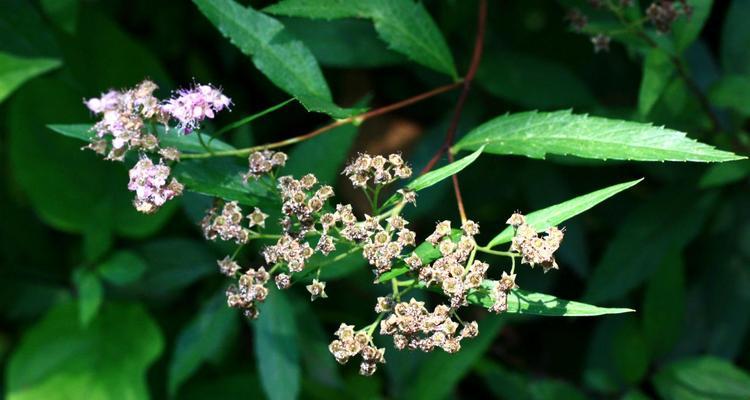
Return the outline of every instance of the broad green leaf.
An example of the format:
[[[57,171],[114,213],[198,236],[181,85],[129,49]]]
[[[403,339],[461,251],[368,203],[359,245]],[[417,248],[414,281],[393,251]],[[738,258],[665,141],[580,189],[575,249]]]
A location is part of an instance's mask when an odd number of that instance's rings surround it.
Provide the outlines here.
[[[554,60],[538,58],[529,54],[494,49],[485,53],[477,72],[476,83],[491,94],[513,103],[519,104],[527,108],[555,109],[562,107],[584,107],[596,105],[597,101],[587,84],[568,69],[565,65]]]
[[[655,127],[650,124],[572,114],[569,110],[553,112],[525,112],[500,116],[474,129],[452,147],[452,151],[474,150],[486,145],[485,152],[496,154],[524,155],[533,158],[544,158],[547,154],[568,155],[585,158],[645,161],[681,161],[716,162],[736,160],[745,158],[687,138],[684,133],[660,127]]]
[[[254,346],[257,359],[257,366],[260,374],[261,384],[268,398],[272,400],[284,400],[297,398],[299,394],[301,376],[300,371],[299,350],[297,346],[297,328],[294,316],[294,311],[283,293],[277,290],[271,290],[266,300],[260,307],[260,316],[253,324],[255,335]]]
[[[665,399],[686,400],[720,399],[729,400],[737,400],[750,398],[750,375],[745,371],[724,360],[711,357],[699,357],[675,362],[666,366],[654,376],[653,381],[658,393]]]
[[[627,308],[606,308],[568,300],[564,300],[548,294],[530,292],[518,289],[510,291],[507,300],[508,307],[507,312],[514,314],[521,314],[545,316],[559,316],[572,317],[593,316],[634,312],[635,310]],[[492,289],[497,282],[487,280],[483,282],[481,289],[471,293],[468,297],[468,302],[487,308],[491,307],[494,302],[491,293]]]
[[[652,277],[646,288],[643,304],[643,332],[647,343],[655,356],[666,354],[672,349],[680,335],[684,318],[686,293],[684,271],[684,263],[680,254],[676,253],[667,256]]]
[[[489,315],[479,323],[479,336],[462,341],[461,352],[450,354],[440,351],[431,352],[409,386],[403,398],[408,399],[441,399],[447,397],[458,383],[470,370],[476,361],[480,359],[490,346],[504,324],[505,320],[494,315]]]
[[[631,213],[611,240],[599,264],[595,269],[588,283],[585,300],[595,302],[606,302],[619,298],[640,284],[652,274],[671,250],[680,250],[698,234],[716,198],[715,194],[698,195],[693,192],[667,190]],[[692,201],[674,201],[688,198]]]
[[[750,17],[750,2],[743,0],[733,0],[726,12],[720,42],[720,57],[722,66],[726,73],[733,74],[750,74],[750,26],[747,22]]]
[[[486,387],[495,398],[505,400],[530,400],[527,392],[531,381],[527,376],[504,366],[486,356],[477,362],[474,367],[474,372],[481,376],[484,382]]]
[[[238,320],[239,314],[233,309],[227,307],[225,292],[221,290],[205,302],[193,320],[180,331],[176,341],[172,359],[169,366],[169,380],[168,386],[170,395],[174,396],[180,386],[198,370],[202,363],[216,355],[231,337],[238,327]]]
[[[245,182],[242,175],[247,172],[247,168],[240,167],[233,159],[220,158],[184,160],[173,167],[173,176],[190,190],[199,193],[238,202],[245,205],[255,205],[268,204],[272,201],[268,192],[260,183],[252,181]]]
[[[0,103],[6,98],[16,89],[28,80],[59,67],[61,63],[59,59],[49,58],[25,58],[16,56],[12,54],[0,52]]]
[[[647,116],[651,110],[661,96],[675,72],[674,67],[670,60],[668,55],[661,49],[652,49],[647,52],[644,62],[643,69],[643,76],[640,85],[638,103],[638,111],[641,116]]]
[[[440,72],[447,74],[455,79],[457,75],[452,56],[443,36],[421,2],[410,0],[353,0],[343,1],[339,0],[323,3],[312,0],[285,0],[264,9],[272,14],[310,18],[336,19],[343,18],[366,18],[372,20],[376,30],[382,39],[390,45],[392,49],[405,55],[416,62]]]
[[[165,130],[161,124],[156,127],[156,135],[159,141],[161,147],[174,147],[182,152],[189,153],[205,153],[207,151],[200,142],[198,135],[202,136],[204,143],[208,143],[211,136],[203,133],[196,132],[186,135],[180,134],[176,128]],[[91,130],[93,124],[72,124],[68,125],[56,124],[52,124],[47,127],[56,132],[66,136],[89,142],[95,137],[95,132]],[[209,150],[218,151],[234,150],[234,147],[218,139],[214,139],[209,146]]]
[[[642,179],[636,180],[615,185],[584,195],[575,198],[562,203],[539,210],[526,215],[526,222],[533,227],[539,232],[543,231],[550,227],[555,226],[571,218],[588,210],[607,199],[639,183]],[[506,227],[503,231],[492,239],[487,246],[491,248],[504,243],[510,242],[513,239],[514,231],[512,227]]]
[[[53,133],[45,125],[49,123],[62,123],[85,120],[87,113],[81,103],[81,96],[70,87],[60,81],[43,77],[30,82],[10,100],[7,124],[8,140],[7,146],[10,164],[14,177],[36,211],[45,222],[58,229],[77,233],[88,232],[94,228],[101,235],[117,234],[132,237],[143,237],[151,234],[160,228],[171,215],[178,201],[170,201],[158,213],[147,215],[137,212],[132,205],[134,194],[127,190],[128,175],[123,163],[104,162],[92,152],[80,150],[82,143]],[[39,98],[46,98],[55,107],[39,107]]]
[[[218,30],[245,54],[251,57],[255,66],[277,86],[299,100],[308,110],[326,113],[335,118],[342,118],[355,114],[360,110],[349,110],[341,108],[333,103],[330,91],[316,60],[308,48],[300,41],[292,36],[279,21],[262,13],[241,5],[233,0],[194,0],[200,11],[216,26]]]
[[[41,0],[40,4],[44,13],[56,24],[64,31],[70,34],[75,34],[78,18],[79,0]]]
[[[79,315],[79,320],[82,326],[87,326],[96,315],[101,305],[103,297],[103,289],[100,281],[96,274],[92,271],[84,269],[79,269],[74,272],[73,280],[75,284],[76,288],[78,303]]]
[[[130,251],[122,250],[115,253],[97,267],[97,272],[101,278],[110,283],[120,286],[126,285],[138,280],[146,270],[147,266],[144,260],[136,254]]]
[[[289,31],[304,42],[321,65],[342,68],[372,68],[402,64],[407,60],[397,53],[388,49],[383,41],[379,39],[370,21],[348,19],[331,21],[312,20],[297,18],[285,18],[281,21]]]
[[[709,93],[709,97],[711,101],[715,106],[729,108],[736,111],[745,117],[750,116],[750,75],[728,75],[723,77],[712,86]]]
[[[690,16],[679,18],[673,23],[672,28],[675,47],[678,53],[683,51],[689,47],[698,37],[708,18],[712,8],[713,0],[692,0],[689,4],[692,10]]]
[[[157,297],[166,295],[183,288],[206,276],[217,272],[216,256],[210,252],[205,243],[194,240],[178,238],[167,238],[147,242],[139,249],[139,253],[148,267],[140,280],[131,285],[135,290],[144,295]]]
[[[149,399],[149,392],[146,382],[146,371],[161,353],[163,348],[163,339],[158,327],[141,306],[125,305],[106,305],[88,327],[81,327],[77,320],[75,303],[66,303],[55,307],[39,322],[27,330],[11,357],[7,368],[6,395],[9,400],[42,400],[68,398],[84,398],[94,400],[123,399]]]
[[[313,173],[322,184],[334,185],[348,154],[352,144],[357,135],[358,129],[352,125],[343,125],[327,133],[303,142],[294,147],[289,154],[289,159],[283,170],[284,174],[300,177],[308,173]]]
[[[620,328],[612,338],[612,360],[615,367],[621,380],[630,385],[634,385],[641,381],[647,372],[650,361],[650,350],[638,321],[634,316],[630,315],[624,317]]]

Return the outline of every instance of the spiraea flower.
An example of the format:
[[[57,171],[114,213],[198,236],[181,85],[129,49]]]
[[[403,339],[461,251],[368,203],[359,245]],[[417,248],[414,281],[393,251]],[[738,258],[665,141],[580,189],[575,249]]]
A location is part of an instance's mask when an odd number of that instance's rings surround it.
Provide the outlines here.
[[[226,241],[233,241],[238,244],[242,244],[247,242],[249,238],[250,232],[246,227],[242,226],[243,216],[241,208],[236,201],[225,203],[220,212],[215,208],[210,209],[201,222],[201,226],[205,237],[209,240],[215,240],[219,238]]]
[[[268,216],[269,215],[264,213],[257,207],[255,207],[253,212],[248,215],[247,218],[249,221],[249,227],[251,228],[255,226],[258,226],[265,229],[265,222]]]
[[[234,277],[240,270],[241,268],[238,263],[228,256],[223,259],[217,261],[220,271],[223,274],[230,277]]]
[[[342,323],[335,333],[337,339],[333,340],[329,345],[329,351],[340,364],[346,364],[348,360],[357,355],[361,355],[362,359],[360,366],[360,374],[367,376],[374,374],[377,368],[377,364],[385,363],[384,355],[385,349],[376,347],[372,343],[372,339],[366,332],[362,331],[355,332],[354,326]]]
[[[611,39],[609,36],[602,34],[598,34],[590,38],[593,45],[595,53],[604,52],[609,52]]]
[[[122,91],[110,90],[98,98],[86,99],[84,103],[90,111],[102,117],[92,128],[100,140],[95,140],[87,147],[100,154],[106,154],[108,145],[106,138],[111,138],[111,148],[106,158],[112,160],[122,160],[127,150],[131,148],[147,150],[155,150],[158,146],[158,140],[154,135],[147,133],[144,122],[151,120],[162,123],[166,123],[166,118],[159,106],[158,101],[153,95],[158,86],[149,80],[145,80],[134,88]]]
[[[508,274],[504,271],[500,280],[495,285],[492,290],[493,305],[488,310],[495,313],[501,313],[507,311],[507,297],[509,292],[513,289],[518,288],[515,282],[516,274]]]
[[[475,337],[478,333],[478,326],[473,323],[468,324],[469,328],[458,331],[459,324],[451,319],[451,308],[445,305],[438,305],[431,313],[426,309],[423,302],[412,299],[408,302],[397,303],[393,307],[393,311],[388,317],[381,321],[380,328],[380,334],[393,336],[394,346],[400,350],[407,348],[411,350],[417,349],[427,352],[432,350],[436,347],[440,348],[449,353],[457,352],[461,346],[460,341],[466,337]]]
[[[287,155],[282,152],[275,152],[268,150],[257,151],[250,154],[248,159],[249,163],[249,168],[248,173],[244,175],[244,179],[247,181],[251,179],[257,179],[269,173],[275,168],[284,166],[287,160]]]
[[[587,16],[577,9],[572,9],[568,11],[568,12],[565,18],[570,24],[571,28],[576,32],[581,32],[588,24],[588,20]]]
[[[242,309],[246,317],[253,319],[257,318],[258,314],[257,304],[263,302],[266,298],[268,294],[268,290],[265,286],[270,277],[269,273],[262,266],[256,270],[251,268],[241,275],[237,284],[229,287],[226,292],[227,299],[227,303],[229,307]]]
[[[511,250],[520,253],[522,257],[522,263],[528,264],[532,267],[538,264],[541,265],[545,273],[551,269],[559,269],[553,254],[558,250],[564,236],[564,230],[553,227],[546,229],[544,237],[538,236],[536,230],[533,226],[526,224],[525,219],[520,213],[515,213],[509,219],[507,223],[514,227],[515,233],[511,246]]]
[[[312,283],[306,286],[306,288],[311,295],[311,302],[319,298],[328,298],[327,294],[325,293],[325,289],[326,283],[322,282],[317,279],[313,279]]]
[[[201,122],[206,118],[213,119],[216,113],[230,106],[231,100],[226,96],[222,94],[221,90],[210,85],[196,85],[191,88],[178,90],[174,97],[166,101],[162,106],[163,111],[179,122],[179,128],[181,132],[187,134],[199,128]]]
[[[164,204],[173,198],[182,194],[183,189],[183,185],[173,178],[169,179],[171,171],[169,167],[161,162],[154,164],[152,160],[147,157],[143,156],[129,172],[129,178],[128,189],[136,193],[133,203],[137,210],[144,213],[152,213],[156,211]]]
[[[347,176],[355,187],[366,188],[371,183],[378,185],[383,185],[391,183],[398,179],[404,179],[409,178],[412,174],[412,170],[403,160],[399,154],[391,154],[387,157],[379,155],[373,156],[366,154],[361,154],[345,167],[343,174]]]
[[[688,4],[686,0],[655,0],[646,10],[646,16],[648,19],[660,33],[670,33],[673,22],[682,14],[689,16],[692,12],[692,7]]]

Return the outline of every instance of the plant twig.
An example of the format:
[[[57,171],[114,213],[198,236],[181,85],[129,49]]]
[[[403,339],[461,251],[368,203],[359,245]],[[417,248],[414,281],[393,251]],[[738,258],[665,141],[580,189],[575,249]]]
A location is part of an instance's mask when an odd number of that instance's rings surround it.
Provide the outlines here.
[[[338,127],[352,123],[360,123],[366,120],[413,104],[454,89],[461,85],[463,81],[460,81],[445,85],[407,99],[362,114],[341,119],[305,134],[277,142],[270,143],[262,145],[239,149],[222,151],[217,151],[213,153],[203,153],[185,154],[181,155],[181,159],[191,159],[208,158],[216,156],[244,156],[256,151],[278,148],[294,144],[314,137],[334,129]]]
[[[421,172],[423,174],[432,170],[444,153],[448,153],[449,161],[453,162],[453,154],[448,151],[452,145],[463,108],[482,57],[487,11],[487,0],[479,0],[478,17],[477,29],[471,63],[463,82],[463,87],[454,110],[452,118],[443,143],[441,146]],[[452,178],[455,193],[459,212],[462,222],[467,220],[458,180],[455,173]]]

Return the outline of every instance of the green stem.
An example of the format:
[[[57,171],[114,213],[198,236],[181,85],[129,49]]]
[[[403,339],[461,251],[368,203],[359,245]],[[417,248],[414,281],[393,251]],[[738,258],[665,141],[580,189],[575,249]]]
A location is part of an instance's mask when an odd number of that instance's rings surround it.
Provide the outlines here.
[[[385,313],[382,313],[378,315],[376,319],[372,324],[367,327],[367,336],[372,337],[376,328],[385,315]]]
[[[485,253],[490,254],[515,258],[516,257],[520,257],[521,255],[517,253],[509,251],[502,251],[494,250],[484,247],[476,246],[475,250]]]
[[[283,107],[293,101],[294,101],[294,98],[291,98],[279,104],[273,106],[258,113],[251,115],[229,124],[223,127],[214,133],[209,142],[220,136],[228,131],[235,129],[249,123],[254,120],[279,109]]]

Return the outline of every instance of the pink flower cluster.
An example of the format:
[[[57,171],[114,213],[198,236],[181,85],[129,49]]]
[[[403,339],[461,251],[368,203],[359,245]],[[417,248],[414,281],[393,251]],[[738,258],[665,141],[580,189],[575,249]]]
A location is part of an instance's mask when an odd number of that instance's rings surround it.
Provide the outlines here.
[[[137,210],[144,213],[153,213],[167,201],[182,194],[183,189],[183,185],[173,178],[168,183],[168,179],[171,171],[169,167],[161,162],[155,165],[152,160],[147,157],[143,156],[129,172],[130,180],[128,184],[128,189],[135,192],[136,196],[133,203]]]
[[[169,115],[179,121],[179,126],[181,131],[186,134],[191,132],[198,127],[200,122],[207,118],[212,119],[216,112],[229,107],[231,100],[218,89],[210,85],[196,85],[192,88],[177,91],[177,96],[166,101],[161,108]]]

